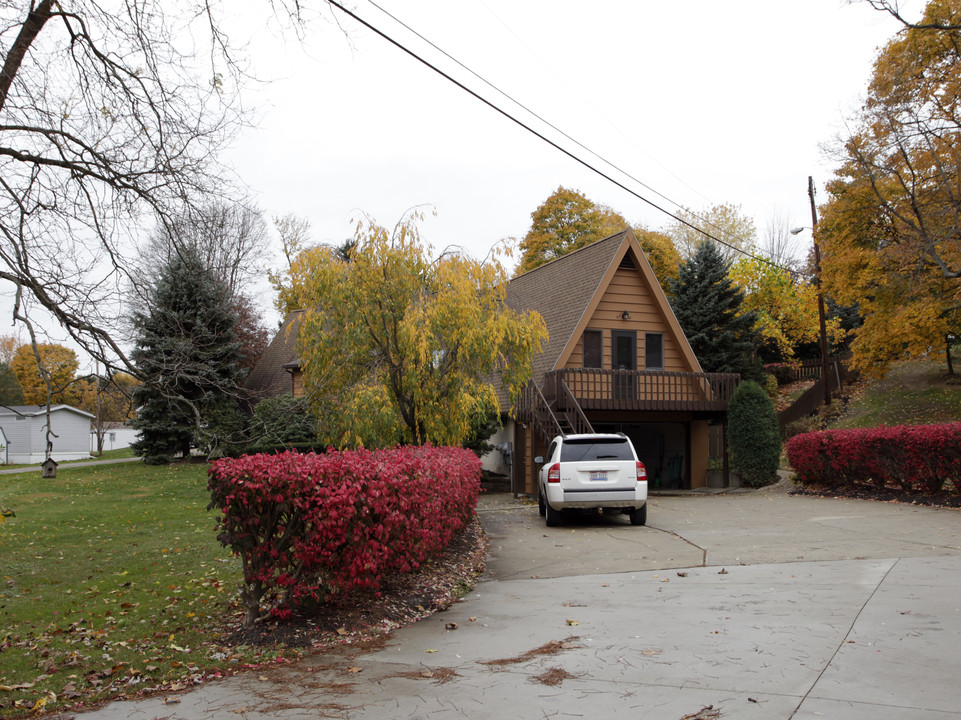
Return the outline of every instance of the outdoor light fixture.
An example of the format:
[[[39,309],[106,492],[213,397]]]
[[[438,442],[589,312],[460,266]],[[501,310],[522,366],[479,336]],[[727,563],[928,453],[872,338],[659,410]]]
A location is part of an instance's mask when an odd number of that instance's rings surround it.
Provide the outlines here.
[[[625,321],[630,319],[630,315],[628,311],[624,309],[621,316],[622,320],[626,320]]]
[[[800,233],[807,228],[803,227],[798,227],[794,228],[789,231],[791,235],[796,235]]]

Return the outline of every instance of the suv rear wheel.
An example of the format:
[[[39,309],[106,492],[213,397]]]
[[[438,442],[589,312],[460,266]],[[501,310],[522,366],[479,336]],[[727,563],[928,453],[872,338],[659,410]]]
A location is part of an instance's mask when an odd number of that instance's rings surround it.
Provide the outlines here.
[[[631,509],[627,512],[630,518],[631,525],[636,526],[642,526],[646,525],[647,519],[647,503],[641,507],[636,509]]]
[[[546,525],[549,527],[554,527],[562,525],[562,519],[561,512],[553,508],[550,504],[545,501],[544,503],[545,507],[545,513]]]

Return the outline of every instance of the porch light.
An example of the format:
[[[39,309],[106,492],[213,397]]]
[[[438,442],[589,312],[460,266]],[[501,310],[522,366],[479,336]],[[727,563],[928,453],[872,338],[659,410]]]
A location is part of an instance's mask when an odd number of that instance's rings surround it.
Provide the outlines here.
[[[628,311],[629,310],[624,310],[621,315],[622,320],[626,320],[625,321],[630,319],[630,315]]]

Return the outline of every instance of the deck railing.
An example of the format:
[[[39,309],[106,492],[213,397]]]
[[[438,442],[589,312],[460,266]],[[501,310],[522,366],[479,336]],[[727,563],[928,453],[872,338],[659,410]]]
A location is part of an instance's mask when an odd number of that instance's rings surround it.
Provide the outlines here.
[[[698,411],[711,412],[726,411],[732,395],[740,380],[740,375],[725,373],[694,373],[663,371],[639,371],[572,368],[546,373],[543,394],[549,404],[557,410],[566,410],[565,405],[572,397],[583,410],[684,411]],[[565,391],[564,384],[570,392]]]

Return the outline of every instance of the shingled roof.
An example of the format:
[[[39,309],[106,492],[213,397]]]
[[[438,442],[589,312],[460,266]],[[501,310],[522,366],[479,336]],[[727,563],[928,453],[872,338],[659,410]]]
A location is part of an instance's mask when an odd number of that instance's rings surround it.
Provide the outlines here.
[[[546,372],[555,368],[592,300],[604,280],[611,265],[620,260],[619,252],[629,230],[593,243],[538,267],[511,280],[507,286],[506,299],[508,306],[517,311],[535,310],[543,317],[549,333],[549,339],[542,352],[533,359],[533,377],[539,385]]]
[[[300,363],[297,347],[297,336],[304,317],[304,310],[298,310],[289,314],[285,319],[283,324],[260,359],[245,381],[245,386],[256,399],[277,396],[292,391],[292,383],[289,368],[299,367]]]

